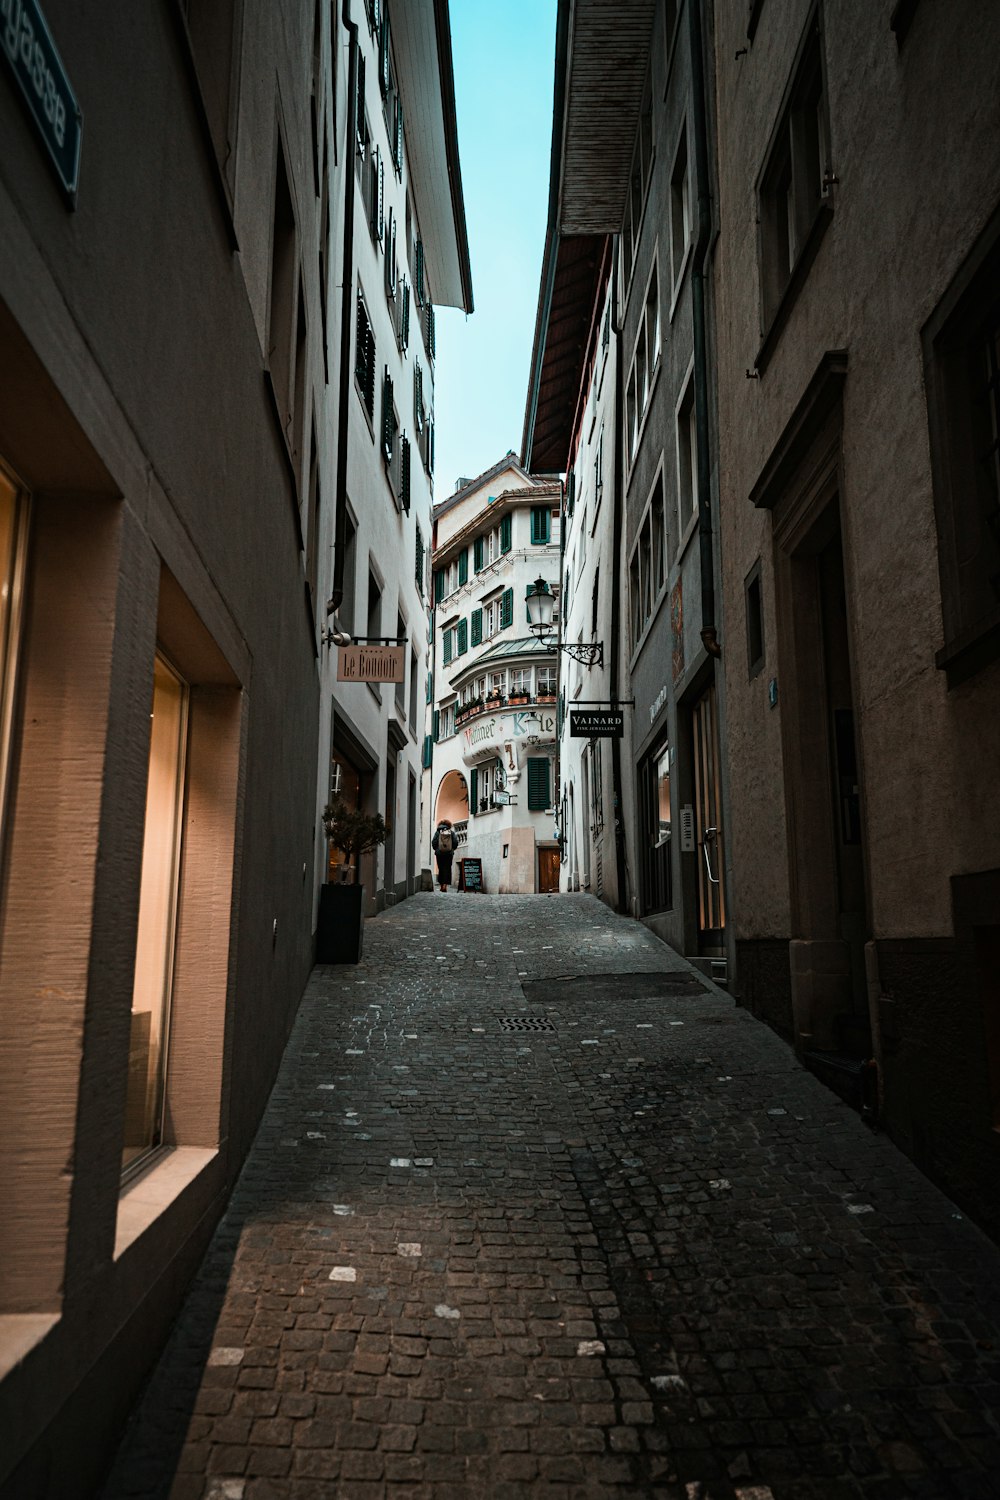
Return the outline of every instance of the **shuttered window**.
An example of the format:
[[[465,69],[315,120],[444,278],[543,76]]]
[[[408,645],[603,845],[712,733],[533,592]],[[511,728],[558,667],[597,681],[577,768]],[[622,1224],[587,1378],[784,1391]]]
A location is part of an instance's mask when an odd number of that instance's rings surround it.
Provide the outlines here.
[[[500,526],[501,540],[501,553],[506,553],[510,551],[512,546],[512,517],[508,514],[502,517]]]
[[[418,525],[415,530],[415,557],[414,576],[417,589],[422,597],[423,591],[424,565],[424,544],[421,530]]]
[[[403,435],[401,440],[400,463],[400,498],[404,511],[409,515],[411,503],[411,447],[409,439]],[[418,567],[417,578],[418,588],[422,588],[420,571]]]
[[[550,515],[548,507],[531,507],[531,541],[533,545],[547,544],[550,538]]]
[[[433,739],[436,743],[439,739],[440,725],[440,711],[436,708],[433,712]],[[529,761],[529,772],[531,763]]]
[[[443,658],[445,666],[451,663],[453,655],[453,631],[450,629],[444,632],[443,641]]]
[[[471,615],[471,644],[474,646],[481,644],[483,637],[483,610],[480,608],[473,611]]]
[[[475,539],[474,544],[474,570],[477,572],[482,571],[484,564],[484,539],[480,537]]]
[[[457,628],[457,649],[456,654],[461,655],[468,651],[468,621],[464,618],[459,621]]]
[[[395,451],[396,424],[393,406],[393,383],[391,375],[386,366],[383,377],[382,404],[382,439],[383,453],[386,463],[392,465]]]
[[[424,769],[429,769],[432,762],[432,752],[433,740],[431,735],[425,735],[423,744],[422,761],[422,765]]]
[[[550,773],[550,760],[544,757],[529,757],[527,762],[528,784],[528,810],[545,811],[551,804]]]
[[[426,702],[428,705],[432,702],[433,694],[433,673],[428,671],[426,678]]]
[[[440,603],[444,597],[444,588],[445,580],[443,570],[435,570],[434,575],[434,597],[435,603]]]
[[[500,628],[502,629],[511,625],[513,621],[513,589],[509,588],[503,591],[501,598],[501,611]]]
[[[359,291],[357,312],[355,373],[365,406],[370,418],[373,416],[374,403],[375,339],[367,308],[363,297]]]
[[[458,581],[460,586],[468,582],[468,549],[464,548],[459,556],[458,563]]]
[[[416,266],[415,287],[418,303],[422,308],[426,300],[424,250],[422,240],[418,239],[416,243]]]

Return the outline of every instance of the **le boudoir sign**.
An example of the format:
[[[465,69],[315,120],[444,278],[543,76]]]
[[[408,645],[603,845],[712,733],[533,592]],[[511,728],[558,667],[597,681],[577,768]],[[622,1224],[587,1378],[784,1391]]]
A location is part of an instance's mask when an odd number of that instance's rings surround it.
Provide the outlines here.
[[[359,645],[355,644],[338,648],[337,681],[402,683],[405,679],[404,647],[387,645]]]

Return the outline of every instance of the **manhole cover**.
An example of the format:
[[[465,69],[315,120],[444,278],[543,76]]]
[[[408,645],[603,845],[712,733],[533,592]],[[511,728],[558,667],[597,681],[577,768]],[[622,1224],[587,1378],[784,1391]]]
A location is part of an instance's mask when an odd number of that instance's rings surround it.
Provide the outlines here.
[[[511,1032],[536,1031],[544,1031],[555,1032],[555,1027],[551,1021],[546,1018],[532,1017],[505,1017],[499,1019],[500,1030]]]

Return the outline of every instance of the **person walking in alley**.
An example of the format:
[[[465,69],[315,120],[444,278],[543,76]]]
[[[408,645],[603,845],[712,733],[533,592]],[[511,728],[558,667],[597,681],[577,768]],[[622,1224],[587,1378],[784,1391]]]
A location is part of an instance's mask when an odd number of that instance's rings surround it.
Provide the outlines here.
[[[442,892],[447,891],[452,877],[452,866],[454,851],[454,836],[451,822],[444,818],[439,824],[432,838],[432,846],[436,857],[439,887]]]

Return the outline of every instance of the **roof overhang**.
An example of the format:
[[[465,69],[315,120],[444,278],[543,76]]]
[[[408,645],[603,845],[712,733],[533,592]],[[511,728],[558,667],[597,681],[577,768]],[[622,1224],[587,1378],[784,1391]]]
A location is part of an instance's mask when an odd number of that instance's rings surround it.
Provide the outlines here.
[[[520,488],[501,492],[492,504],[480,511],[446,542],[432,552],[432,563],[435,567],[446,563],[463,550],[475,536],[483,530],[485,523],[518,507],[531,506],[552,501],[558,505],[561,495],[559,482],[536,485],[529,489]]]
[[[448,0],[409,0],[393,9],[392,23],[397,81],[403,103],[408,165],[431,292],[437,304],[473,311],[473,292],[458,143],[450,21]]]
[[[534,472],[564,472],[571,456],[579,395],[591,349],[592,328],[608,271],[610,237],[620,231],[628,189],[629,171],[650,60],[650,42],[657,0],[558,0],[548,226],[522,442],[522,461]]]

